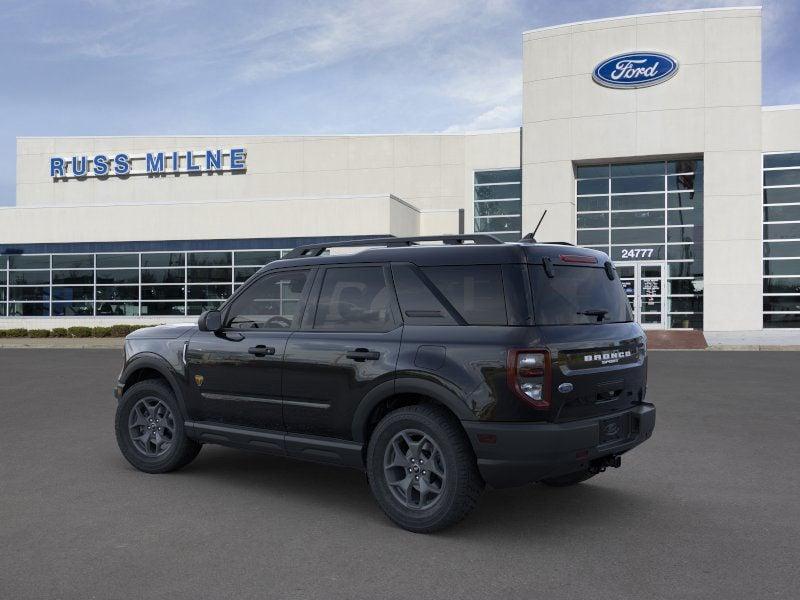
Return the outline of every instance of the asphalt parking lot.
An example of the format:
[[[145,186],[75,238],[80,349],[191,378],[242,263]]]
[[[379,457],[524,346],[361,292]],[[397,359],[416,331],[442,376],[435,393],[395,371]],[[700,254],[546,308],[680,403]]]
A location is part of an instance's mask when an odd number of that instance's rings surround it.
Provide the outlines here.
[[[800,556],[800,402],[800,355],[796,352],[655,352],[651,354],[650,397],[659,407],[656,432],[651,441],[624,458],[623,465],[571,490],[536,486],[485,493],[477,510],[463,523],[438,535],[412,535],[391,525],[373,502],[362,473],[207,446],[194,463],[179,473],[155,476],[138,473],[123,460],[114,442],[112,385],[121,363],[119,350],[2,350],[0,359],[0,598],[343,598],[589,598],[593,600],[629,598],[796,598],[800,594],[797,567]]]

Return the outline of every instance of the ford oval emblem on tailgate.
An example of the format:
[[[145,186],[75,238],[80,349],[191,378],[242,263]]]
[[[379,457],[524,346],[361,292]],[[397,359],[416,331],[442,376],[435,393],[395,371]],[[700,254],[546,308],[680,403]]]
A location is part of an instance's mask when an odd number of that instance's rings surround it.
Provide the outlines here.
[[[564,393],[568,393],[572,391],[573,389],[573,384],[568,382],[567,382],[560,384],[557,388],[559,392]]]

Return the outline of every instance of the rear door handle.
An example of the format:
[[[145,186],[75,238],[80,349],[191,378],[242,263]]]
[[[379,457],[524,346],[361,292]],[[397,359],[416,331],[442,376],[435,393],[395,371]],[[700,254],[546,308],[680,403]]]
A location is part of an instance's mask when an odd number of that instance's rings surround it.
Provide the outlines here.
[[[371,351],[367,349],[357,348],[356,350],[347,352],[346,355],[347,358],[358,362],[362,362],[366,360],[378,360],[380,357],[380,353],[376,351]]]
[[[249,353],[259,357],[263,357],[269,355],[271,356],[275,354],[275,347],[268,347],[264,345],[256,345],[258,346],[250,347],[248,350]]]

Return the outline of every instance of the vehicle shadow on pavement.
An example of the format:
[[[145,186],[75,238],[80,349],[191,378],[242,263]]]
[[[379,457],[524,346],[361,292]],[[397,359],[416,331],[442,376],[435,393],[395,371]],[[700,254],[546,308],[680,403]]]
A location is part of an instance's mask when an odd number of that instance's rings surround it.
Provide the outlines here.
[[[437,535],[478,538],[504,536],[516,537],[534,531],[539,538],[561,535],[565,529],[584,528],[616,522],[623,527],[651,518],[656,501],[653,497],[628,487],[616,487],[611,477],[601,475],[591,481],[567,488],[551,488],[540,484],[502,490],[486,489],[480,498],[477,508],[464,522]],[[325,506],[326,510],[340,511],[363,520],[373,521],[380,526],[394,527],[384,516],[374,501],[365,474],[356,470],[218,447],[205,447],[197,459],[179,474],[191,480],[193,487],[214,489],[243,490],[263,495],[265,505],[273,499],[296,506]],[[208,491],[197,489],[198,498]]]

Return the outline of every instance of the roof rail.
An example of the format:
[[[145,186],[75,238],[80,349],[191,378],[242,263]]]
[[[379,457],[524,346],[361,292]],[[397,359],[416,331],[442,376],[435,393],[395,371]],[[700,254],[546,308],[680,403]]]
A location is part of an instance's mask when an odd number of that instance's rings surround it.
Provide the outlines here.
[[[338,247],[389,247],[412,246],[420,242],[439,241],[446,245],[462,245],[466,241],[470,241],[477,245],[483,245],[504,244],[501,240],[489,234],[460,234],[454,235],[419,236],[413,237],[364,238],[325,243],[305,245],[297,247],[282,257],[286,259],[316,257],[321,255],[326,249]]]

